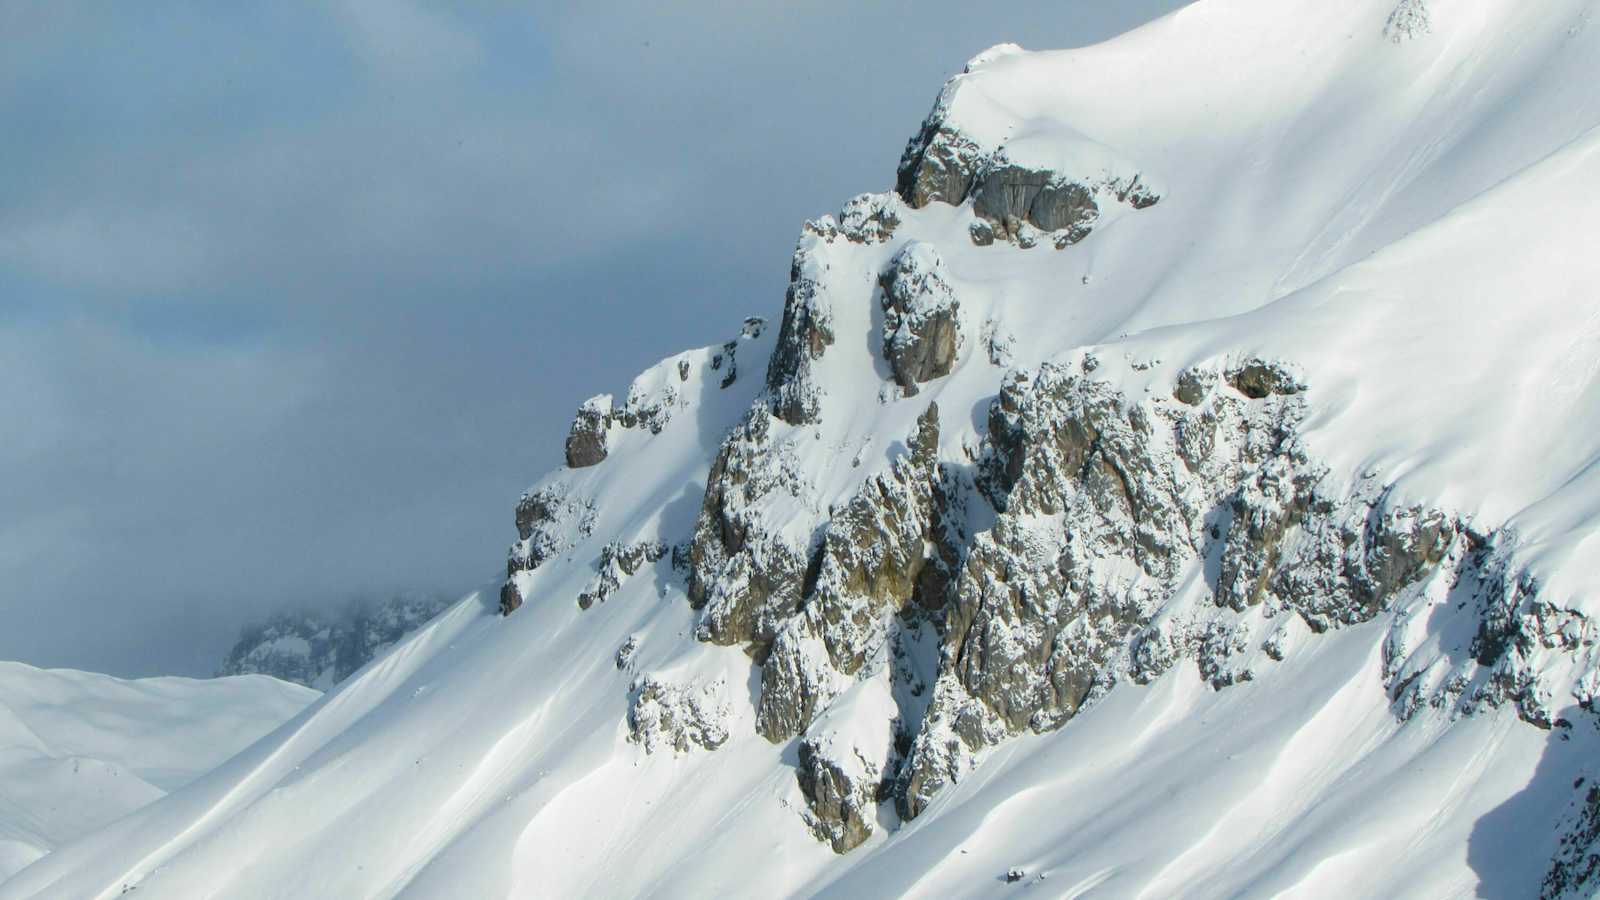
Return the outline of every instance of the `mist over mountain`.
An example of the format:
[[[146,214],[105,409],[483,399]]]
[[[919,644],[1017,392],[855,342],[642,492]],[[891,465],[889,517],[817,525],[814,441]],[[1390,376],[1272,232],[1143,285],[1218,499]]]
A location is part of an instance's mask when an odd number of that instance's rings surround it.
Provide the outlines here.
[[[245,626],[217,672],[219,677],[260,674],[324,691],[336,685],[453,603],[447,595],[397,594],[381,600],[354,599],[328,609],[309,608],[282,611]]]
[[[240,627],[300,598],[461,588],[499,567],[503,506],[537,470],[558,463],[569,410],[601,385],[619,382],[783,289],[795,224],[827,202],[875,184],[952,60],[1019,33],[1058,46],[1106,38],[1170,9],[1177,0],[1104,3],[1023,0],[972,18],[957,2],[815,3],[797,7],[684,3],[438,5],[350,0],[315,6],[22,3],[0,11],[0,349],[0,416],[11,439],[0,443],[0,564],[1,658],[129,676],[208,675]],[[92,569],[118,573],[112,589],[91,589]]]

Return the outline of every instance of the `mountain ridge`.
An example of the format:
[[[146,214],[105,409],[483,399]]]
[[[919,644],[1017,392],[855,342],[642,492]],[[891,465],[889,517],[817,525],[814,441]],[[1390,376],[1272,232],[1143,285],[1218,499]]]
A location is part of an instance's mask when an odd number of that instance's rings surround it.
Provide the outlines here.
[[[203,781],[0,884],[0,897],[137,886],[169,895],[323,893],[390,896],[752,893],[984,896],[1023,880],[1064,894],[1260,896],[1339,885],[1368,897],[1592,892],[1594,696],[1600,690],[1591,549],[1596,264],[1587,249],[1600,228],[1582,187],[1600,185],[1600,102],[1570,87],[1599,72],[1588,4],[1407,3],[1198,3],[1102,46],[1033,53],[1006,46],[977,56],[944,90],[901,161],[896,191],[861,196],[803,228],[779,326],[747,322],[730,341],[667,358],[635,380],[622,404],[601,394],[573,422],[567,462],[524,495],[501,595],[467,597],[279,732]],[[291,847],[272,844],[292,819],[302,829]]]

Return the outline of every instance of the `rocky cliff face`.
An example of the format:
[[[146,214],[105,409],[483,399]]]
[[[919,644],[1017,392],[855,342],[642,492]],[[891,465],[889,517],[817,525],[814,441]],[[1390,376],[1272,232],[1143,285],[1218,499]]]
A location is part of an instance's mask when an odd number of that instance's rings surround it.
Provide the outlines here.
[[[582,608],[600,602],[642,564],[673,554],[700,641],[745,649],[755,670],[754,729],[770,742],[792,745],[805,823],[840,854],[867,842],[882,821],[910,821],[1013,737],[1058,730],[1121,684],[1149,684],[1176,666],[1191,666],[1216,691],[1271,675],[1274,666],[1316,635],[1389,617],[1383,647],[1385,698],[1398,720],[1428,709],[1461,716],[1508,704],[1535,728],[1571,728],[1560,712],[1568,695],[1589,709],[1600,678],[1572,679],[1600,636],[1594,621],[1548,597],[1516,561],[1517,534],[1479,528],[1469,516],[1400,496],[1371,472],[1339,470],[1310,451],[1304,433],[1318,387],[1292,360],[1249,352],[1212,352],[1180,367],[1155,359],[1102,359],[1095,347],[1066,348],[1015,367],[1017,341],[1001,310],[973,311],[939,247],[916,236],[918,211],[944,203],[972,238],[964,252],[1011,253],[1046,241],[1064,252],[1115,216],[1138,214],[1162,199],[1148,175],[1113,149],[1073,132],[1048,166],[1035,143],[986,143],[950,120],[961,83],[1018,51],[1002,47],[978,59],[948,86],[902,158],[895,193],[860,195],[838,214],[807,223],[795,252],[782,319],[761,395],[721,442],[708,471],[692,533],[639,543],[607,543]],[[644,676],[630,688],[629,738],[647,749],[714,750],[727,739],[727,684],[676,684]],[[646,373],[619,411],[603,396],[581,410],[568,442],[569,467],[599,465],[615,428],[658,430],[675,403],[670,378]],[[509,571],[513,577],[587,536],[582,504],[558,494],[524,497]],[[921,410],[875,459],[863,452],[876,436],[834,412],[842,391],[874,393],[886,416],[906,402]],[[1593,795],[1546,887],[1557,893],[1593,879]],[[967,406],[941,408],[941,382],[961,375],[993,387],[960,394]],[[1426,9],[1410,2],[1395,11],[1391,32],[1426,32]],[[1472,618],[1474,628],[1441,637],[1427,621],[1447,608]],[[858,327],[866,332],[870,359],[860,358]],[[523,601],[510,581],[506,613]],[[737,341],[725,349],[730,380]]]
[[[1413,660],[1403,619],[1386,643],[1388,686],[1400,717],[1426,706],[1471,710],[1510,702],[1537,727],[1553,727],[1552,687],[1539,677],[1539,654],[1593,647],[1595,623],[1536,599],[1536,586],[1504,569],[1500,535],[1482,534],[1445,511],[1393,502],[1380,485],[1337,477],[1307,453],[1299,434],[1309,387],[1289,363],[1258,358],[1180,371],[1169,396],[1130,396],[1097,374],[1098,358],[1085,352],[1075,362],[1007,372],[988,410],[984,438],[964,459],[940,458],[940,407],[930,402],[888,469],[867,479],[850,501],[821,517],[808,541],[763,524],[806,493],[793,446],[777,439],[772,390],[725,440],[711,469],[695,534],[687,547],[687,593],[700,614],[699,639],[747,647],[761,674],[755,727],[772,742],[799,741],[797,777],[814,831],[842,853],[871,837],[881,801],[909,820],[1012,735],[1058,729],[1120,682],[1148,683],[1176,664],[1193,664],[1217,690],[1265,675],[1292,642],[1406,606],[1471,602],[1483,625],[1453,665]],[[725,738],[714,690],[642,681],[635,689],[629,728],[644,747],[716,748]],[[937,257],[915,242],[895,255],[883,294],[886,307],[934,294],[934,309],[946,310]],[[662,545],[606,546],[596,593],[640,562],[666,554]],[[772,368],[811,353],[805,328],[785,328]],[[903,388],[941,376],[936,369],[921,369]],[[886,337],[908,326],[888,320]]]
[[[1093,374],[1097,364],[1086,355],[1077,366],[1009,373],[990,409],[987,438],[969,476],[937,458],[939,407],[929,405],[901,457],[826,521],[810,554],[730,520],[725,499],[736,486],[747,488],[768,432],[737,431],[719,456],[692,551],[701,562],[697,584],[720,600],[704,617],[703,638],[750,645],[763,666],[757,728],[774,742],[803,735],[800,777],[815,820],[837,850],[849,849],[871,834],[873,818],[860,811],[886,785],[903,818],[913,818],[947,785],[968,773],[985,750],[1020,732],[1057,729],[1119,681],[1147,682],[1187,659],[1218,689],[1257,677],[1295,636],[1368,621],[1426,583],[1480,578],[1492,539],[1443,512],[1392,504],[1380,489],[1346,490],[1306,453],[1297,435],[1306,387],[1286,364],[1250,358],[1226,369],[1183,371],[1170,398],[1131,398]],[[1408,707],[1420,702],[1516,703],[1530,722],[1550,721],[1526,658],[1510,657],[1488,623],[1472,662],[1419,684],[1395,638],[1390,686]],[[866,752],[854,742],[837,752],[810,732],[837,697],[885,669],[900,704],[879,723],[882,738]],[[887,662],[900,639],[921,625],[938,637],[937,667],[931,685]],[[1491,620],[1518,604],[1508,583],[1490,583],[1476,600]],[[969,503],[990,506],[994,524],[975,535],[963,529]],[[767,492],[741,493],[746,524]],[[767,423],[765,406],[757,406],[752,422]]]

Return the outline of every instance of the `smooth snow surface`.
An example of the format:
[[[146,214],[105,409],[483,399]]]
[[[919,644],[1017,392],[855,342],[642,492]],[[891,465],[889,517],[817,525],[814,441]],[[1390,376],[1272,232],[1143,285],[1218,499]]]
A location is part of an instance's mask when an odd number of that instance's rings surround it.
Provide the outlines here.
[[[44,670],[13,662],[0,662],[0,882],[51,850],[187,784],[291,718],[319,695],[315,692],[263,676],[217,679],[157,678],[126,680],[69,670]]]
[[[613,426],[605,462],[541,481],[592,503],[590,529],[520,582],[525,606],[502,620],[488,595],[468,597],[283,728],[193,784],[50,855],[0,887],[0,897],[114,897],[129,885],[152,897],[914,896],[1349,897],[1534,896],[1557,842],[1552,820],[1596,750],[1591,717],[1574,734],[1534,729],[1507,706],[1463,718],[1427,709],[1401,724],[1381,684],[1383,635],[1402,614],[1433,630],[1452,622],[1447,610],[1396,610],[1366,624],[1315,636],[1302,626],[1284,660],[1253,681],[1215,692],[1182,664],[1147,686],[1125,684],[1061,730],[1007,742],[904,828],[887,806],[869,843],[841,858],[815,839],[801,820],[795,744],[770,745],[752,728],[757,672],[740,650],[703,644],[670,557],[646,565],[597,605],[579,610],[603,543],[688,540],[718,443],[758,396],[782,298],[760,307],[770,326],[737,342],[738,379],[724,390],[701,350],[663,361],[628,393],[670,414],[659,432]],[[1466,515],[1482,530],[1509,528],[1546,594],[1587,615],[1600,614],[1594,531],[1600,515],[1600,67],[1600,4],[1589,0],[1432,0],[1406,40],[1390,39],[1395,0],[1202,0],[1117,40],[1070,52],[985,52],[941,96],[948,119],[986,149],[1087,177],[1135,171],[1163,193],[1158,205],[1103,220],[1086,240],[1067,248],[973,245],[971,206],[906,209],[890,242],[829,244],[818,273],[838,337],[816,374],[824,405],[819,425],[775,427],[774,446],[804,485],[793,513],[769,524],[801,530],[891,463],[930,399],[942,409],[941,454],[954,460],[977,441],[1004,368],[1092,356],[1127,393],[1169,397],[1180,369],[1261,355],[1292,361],[1309,385],[1308,446],[1345,479],[1376,478],[1402,496]],[[888,391],[875,278],[910,240],[936,248],[960,305],[965,344],[953,371],[905,400]],[[730,737],[720,749],[648,753],[626,739],[630,684],[647,673],[665,682],[717,685]],[[868,710],[887,701],[866,682],[843,699]],[[616,652],[632,636],[637,648],[619,669]]]

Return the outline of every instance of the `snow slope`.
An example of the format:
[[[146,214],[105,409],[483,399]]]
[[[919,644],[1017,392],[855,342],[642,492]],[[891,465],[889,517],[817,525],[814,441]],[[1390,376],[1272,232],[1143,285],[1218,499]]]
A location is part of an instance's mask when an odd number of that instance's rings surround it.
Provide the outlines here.
[[[292,717],[317,696],[316,692],[260,676],[209,680],[153,678],[130,681],[69,670],[43,670],[12,662],[0,662],[0,882],[51,850],[187,784]]]
[[[787,321],[663,361],[616,403],[604,397],[587,420],[606,448],[600,464],[556,471],[537,484],[513,561],[514,614],[501,619],[491,596],[469,596],[278,731],[195,783],[51,855],[0,886],[0,897],[113,897],[130,885],[160,897],[889,895],[1190,896],[1535,896],[1584,811],[1581,785],[1596,778],[1596,566],[1600,285],[1600,38],[1592,0],[1351,0],[1202,0],[1119,39],[1074,51],[984,53],[944,89],[933,114],[963,153],[1077,179],[1102,209],[1087,233],[978,220],[976,200],[913,206],[890,194],[862,200],[802,234]],[[1297,381],[1284,398],[1203,400],[1197,411],[1296,409],[1305,455],[1328,472],[1319,489],[1336,499],[1376,497],[1378,512],[1438,511],[1456,525],[1444,560],[1398,581],[1377,608],[1333,622],[1268,602],[1226,609],[1215,574],[1226,502],[1140,615],[1141,642],[1171,627],[1238,639],[1238,647],[1185,649],[1171,666],[1143,669],[1137,643],[1110,654],[1076,715],[983,737],[916,818],[902,822],[892,801],[869,810],[865,842],[841,857],[814,834],[819,805],[796,777],[811,749],[839,762],[847,786],[895,764],[884,738],[915,723],[906,696],[951,684],[937,640],[911,627],[867,646],[865,665],[848,673],[812,644],[800,656],[819,714],[775,744],[757,733],[764,698],[788,675],[734,647],[702,640],[709,619],[688,603],[684,555],[706,520],[705,495],[733,466],[717,449],[751,447],[748,534],[807,554],[857,497],[894,494],[931,401],[939,407],[934,454],[944,466],[978,468],[993,450],[991,407],[1011,371],[1079,371],[1156,420],[1196,373],[1221,379],[1262,358]],[[929,325],[953,314],[961,332],[952,366],[908,392],[885,353],[880,281],[912,240],[956,300],[895,313]],[[813,416],[747,416],[774,398],[762,367],[799,346],[795,312],[809,302],[817,348],[798,369]],[[957,529],[978,540],[1003,514],[973,496]],[[1117,584],[1148,585],[1132,563],[1107,556],[1098,572]],[[1472,593],[1467,573],[1498,566],[1501,593]],[[1160,199],[1148,206],[1116,199],[1134,176]]]

